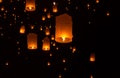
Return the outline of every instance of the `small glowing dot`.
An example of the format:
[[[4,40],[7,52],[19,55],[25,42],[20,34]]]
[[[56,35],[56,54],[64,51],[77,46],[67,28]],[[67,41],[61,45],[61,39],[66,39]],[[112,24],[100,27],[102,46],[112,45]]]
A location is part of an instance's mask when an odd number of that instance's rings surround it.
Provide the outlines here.
[[[34,26],[32,24],[31,29],[34,29]]]
[[[19,41],[17,41],[17,44],[19,44]]]
[[[64,70],[66,71],[67,69],[65,66]]]
[[[20,48],[17,49],[20,50]]]
[[[60,48],[56,47],[56,51],[57,50]]]
[[[68,8],[68,7],[65,7],[66,11],[70,10]]]
[[[6,62],[5,65],[8,66],[8,62]]]
[[[72,52],[73,54],[76,50],[76,47],[73,47]]]
[[[93,9],[94,13],[96,10],[97,9]]]
[[[3,32],[2,34],[1,32],[1,36],[4,36]]]
[[[18,55],[20,55],[20,52],[18,52]]]
[[[15,10],[16,10],[15,6],[14,9]]]
[[[52,56],[52,53],[50,53],[50,56]]]
[[[44,12],[47,12],[47,8],[44,8]]]
[[[75,9],[78,10],[78,7],[76,5]]]
[[[56,2],[53,2],[53,5],[56,5]]]
[[[96,0],[96,3],[99,3],[99,0]]]
[[[4,28],[0,27],[0,31],[1,30]]]
[[[58,77],[61,78],[62,78],[62,75],[60,73]]]
[[[91,24],[90,20],[88,23],[89,24]]]
[[[65,63],[66,61],[64,58],[62,62]]]
[[[90,77],[91,78],[93,78],[92,74]]]
[[[108,16],[110,16],[110,13],[108,12],[105,14]]]
[[[49,62],[47,62],[47,65],[50,66],[52,64]]]
[[[1,11],[4,11],[5,10],[4,7],[1,7]]]

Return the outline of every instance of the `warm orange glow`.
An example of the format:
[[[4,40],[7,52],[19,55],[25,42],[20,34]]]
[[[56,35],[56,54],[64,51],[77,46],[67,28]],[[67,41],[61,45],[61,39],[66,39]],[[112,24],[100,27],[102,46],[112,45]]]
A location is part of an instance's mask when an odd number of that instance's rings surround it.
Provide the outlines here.
[[[53,2],[53,11],[54,13],[58,12],[58,10],[56,2]]]
[[[25,7],[27,8],[24,8],[28,11],[35,11],[36,9],[35,4],[35,0],[26,0],[26,6]]]
[[[55,37],[55,41],[61,43],[67,43],[72,42],[72,36],[73,38],[72,31],[72,19],[69,15],[65,14],[61,15],[56,17],[56,24]]]
[[[20,29],[19,33],[20,32],[22,34],[26,33],[25,32],[25,26],[21,26]]]
[[[51,17],[50,13],[47,13],[47,18],[51,18]]]
[[[37,49],[37,34],[33,33],[29,33],[27,36],[27,43],[28,49]]]
[[[49,51],[50,49],[50,41],[48,37],[45,37],[43,40],[42,50],[45,51]]]
[[[92,74],[90,77],[91,78],[93,78]]]
[[[67,60],[63,59],[63,63],[67,62],[65,61]]]
[[[47,12],[47,8],[44,8],[44,12]]]
[[[105,14],[108,16],[110,16],[110,13],[108,12]]]
[[[42,19],[44,22],[46,18],[43,14]]]
[[[52,36],[51,34],[51,40],[54,40],[55,39],[53,34]]]
[[[91,53],[90,57],[90,61],[93,62],[95,62],[95,54],[93,53]]]
[[[50,66],[52,64],[49,62],[47,62],[47,65]]]
[[[50,35],[50,31],[48,27],[46,27],[45,34],[45,35],[49,36],[47,35]]]
[[[31,29],[34,29],[34,25],[31,25]]]
[[[72,53],[74,53],[76,51],[76,47],[73,47],[72,49]]]
[[[99,0],[96,0],[96,3],[99,3]]]
[[[0,3],[2,3],[2,0],[0,0]]]

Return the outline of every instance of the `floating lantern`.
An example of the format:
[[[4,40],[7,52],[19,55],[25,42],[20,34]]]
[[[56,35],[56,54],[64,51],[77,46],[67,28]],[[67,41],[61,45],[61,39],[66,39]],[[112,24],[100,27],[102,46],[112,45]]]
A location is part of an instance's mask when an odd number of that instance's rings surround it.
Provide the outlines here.
[[[35,0],[26,0],[26,7],[25,5],[26,9],[25,7],[26,11],[35,11],[36,9],[35,4]]]
[[[44,14],[42,17],[42,21],[45,21],[46,18]]]
[[[33,33],[29,33],[27,36],[27,45],[28,49],[37,49],[37,34]]]
[[[95,55],[96,54],[92,53],[90,55],[90,62],[95,62]]]
[[[63,14],[61,15],[56,17],[56,21],[55,34],[55,41],[61,43],[68,43],[72,42],[72,36],[73,38],[72,31],[72,20],[71,16],[70,16],[67,14]]]
[[[45,51],[49,51],[50,49],[50,41],[48,37],[45,37],[43,40],[42,50]]]
[[[51,18],[51,17],[50,13],[47,13],[47,18]]]
[[[26,33],[25,32],[25,26],[24,25],[20,27],[20,31],[18,31],[22,34]]]
[[[56,2],[53,2],[53,9],[52,9],[54,13],[58,12],[58,10]]]
[[[50,31],[48,27],[46,27],[45,31],[45,35],[48,35],[46,36],[50,35]]]
[[[0,3],[2,3],[2,0],[0,0]]]

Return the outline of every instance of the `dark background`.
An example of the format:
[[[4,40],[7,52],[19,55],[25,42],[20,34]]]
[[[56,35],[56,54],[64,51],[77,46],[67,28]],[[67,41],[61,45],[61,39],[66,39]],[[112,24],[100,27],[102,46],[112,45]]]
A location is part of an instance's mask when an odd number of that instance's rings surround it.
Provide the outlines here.
[[[24,12],[25,6],[24,1],[26,0],[12,0],[12,3],[11,1],[3,0],[3,1],[4,2],[0,3],[0,8],[4,7],[4,11],[0,10],[0,66],[0,78],[7,78],[5,77],[17,78],[28,77],[35,78],[39,77],[44,78],[58,78],[58,75],[61,74],[63,78],[90,78],[91,73],[92,74],[94,78],[120,78],[119,73],[119,51],[118,49],[119,45],[118,40],[119,36],[118,31],[119,21],[115,20],[118,18],[119,14],[118,11],[120,10],[115,10],[115,6],[113,9],[113,2],[109,0],[100,0],[100,2],[95,4],[95,0],[70,0],[71,4],[68,4],[69,0],[36,0],[36,11],[32,12]],[[53,34],[54,36],[55,30],[55,17],[59,15],[65,13],[69,14],[72,18],[73,22],[73,42],[71,43],[65,44],[55,43],[57,44],[55,45],[59,47],[59,51],[55,49],[56,47],[51,46],[51,50],[49,52],[45,52],[41,50],[42,44],[42,40],[45,36],[44,31],[39,30],[40,26],[44,27],[43,28],[44,30],[45,26],[47,26],[51,25],[51,34]],[[32,51],[27,49],[27,34],[31,32],[33,32],[38,34],[38,49]],[[43,10],[44,7],[48,8],[48,11],[50,11],[52,15],[51,19],[47,19],[44,21],[41,20],[41,16],[46,14]],[[52,13],[52,2],[55,1],[58,3],[58,12],[56,13]],[[92,52],[96,54],[96,61],[93,63],[89,62],[89,57]],[[21,25],[25,25],[26,29],[26,33],[22,35],[19,32],[20,27]],[[69,48],[71,46],[75,46],[77,51],[73,54]],[[35,27],[32,31],[30,28],[30,25],[34,25]],[[66,63],[62,63],[62,58],[66,58]],[[47,61],[51,61],[51,66],[47,66]],[[90,4],[90,8],[88,10],[87,6],[88,2]],[[108,17],[106,14],[108,11],[110,14]],[[53,55],[51,58],[49,55],[51,52]],[[68,68],[65,72],[64,67]],[[8,65],[5,65],[6,62],[8,62]],[[67,7],[69,10],[64,9]],[[14,7],[16,8],[14,11]],[[15,16],[12,15],[15,14]],[[19,42],[19,44],[16,43]],[[20,54],[17,53],[20,52]],[[78,9],[75,8],[77,7]],[[90,24],[88,23],[91,22]]]

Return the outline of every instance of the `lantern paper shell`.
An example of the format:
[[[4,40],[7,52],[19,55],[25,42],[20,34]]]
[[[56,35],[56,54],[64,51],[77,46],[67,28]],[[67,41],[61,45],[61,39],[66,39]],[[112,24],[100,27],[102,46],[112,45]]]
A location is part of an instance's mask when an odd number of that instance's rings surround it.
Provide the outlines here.
[[[26,33],[25,32],[25,26],[21,26],[20,29],[19,33],[20,32],[22,34]]]
[[[70,16],[67,14],[63,14],[61,15],[56,17],[56,21],[55,34],[55,41],[61,43],[68,43],[72,42],[72,36],[73,38],[72,31],[72,20],[71,16]]]
[[[27,45],[28,49],[37,49],[37,34],[33,33],[29,33],[27,36]]]
[[[50,41],[48,37],[45,37],[43,40],[42,50],[45,51],[49,51],[50,49]]]
[[[0,0],[0,3],[2,3],[2,0]]]
[[[92,53],[90,55],[90,62],[95,62],[95,55],[96,54]]]
[[[45,35],[48,35],[46,36],[50,35],[50,31],[48,27],[46,27],[45,31]]]
[[[35,1],[36,0],[26,0],[26,7],[25,5],[26,9],[25,7],[26,11],[35,11],[36,10]]]

